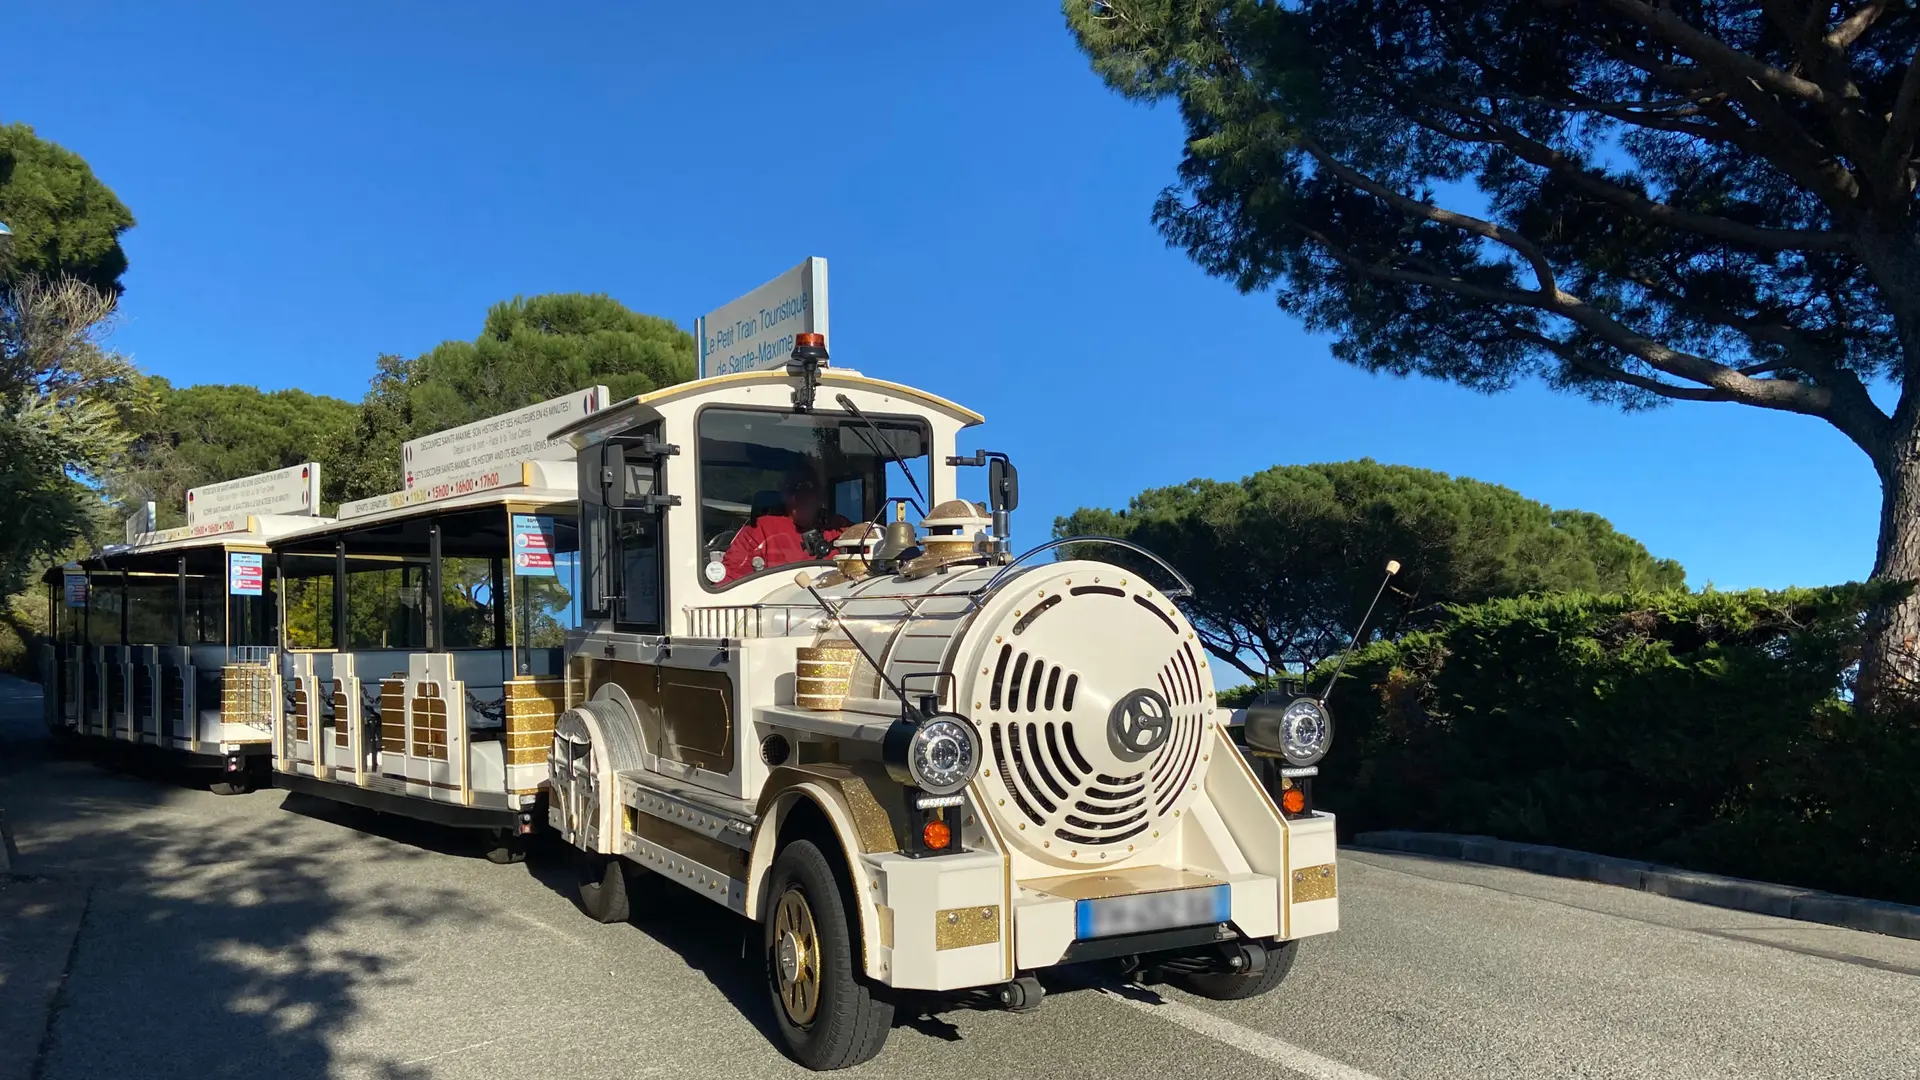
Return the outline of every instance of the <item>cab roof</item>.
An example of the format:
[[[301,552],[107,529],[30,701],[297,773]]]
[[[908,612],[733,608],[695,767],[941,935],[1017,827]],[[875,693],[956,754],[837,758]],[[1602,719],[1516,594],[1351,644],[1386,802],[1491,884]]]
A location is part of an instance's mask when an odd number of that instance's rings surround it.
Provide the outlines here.
[[[658,416],[659,406],[721,390],[750,385],[797,385],[799,380],[781,369],[726,374],[677,384],[617,402],[553,432],[550,438],[570,440],[576,448],[590,445],[614,433]],[[985,422],[982,415],[939,396],[902,384],[872,378],[850,369],[827,367],[819,372],[819,386],[876,391],[904,398],[958,420],[964,428]]]

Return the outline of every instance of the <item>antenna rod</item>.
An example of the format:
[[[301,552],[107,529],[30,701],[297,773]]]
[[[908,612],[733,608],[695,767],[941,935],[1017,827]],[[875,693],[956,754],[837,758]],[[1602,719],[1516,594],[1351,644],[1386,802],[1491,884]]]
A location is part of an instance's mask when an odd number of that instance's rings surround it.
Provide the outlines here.
[[[879,678],[900,700],[904,709],[913,712],[912,707],[904,690],[895,684],[855,635],[845,624],[838,609],[816,591],[809,576],[804,570],[796,576],[796,584],[808,592],[829,615],[847,639],[860,653],[874,670]]]
[[[1349,644],[1339,657],[1334,671],[1319,699],[1319,703],[1324,706],[1344,667],[1345,662],[1358,645],[1367,622],[1392,578],[1401,569],[1401,564],[1396,560],[1389,560],[1386,566],[1386,575],[1364,615]]]

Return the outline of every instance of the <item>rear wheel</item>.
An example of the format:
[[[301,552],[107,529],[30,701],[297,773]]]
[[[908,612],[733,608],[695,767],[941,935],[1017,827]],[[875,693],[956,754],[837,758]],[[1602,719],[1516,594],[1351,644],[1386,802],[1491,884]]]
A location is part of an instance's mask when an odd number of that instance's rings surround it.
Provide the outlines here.
[[[1296,940],[1266,945],[1264,959],[1257,970],[1241,971],[1182,973],[1173,976],[1171,980],[1175,985],[1198,996],[1216,1000],[1237,1000],[1255,997],[1267,993],[1280,985],[1292,966],[1297,949]]]
[[[629,892],[629,874],[623,859],[615,856],[581,853],[579,876],[579,902],[588,916],[602,923],[615,923],[627,921],[631,915]]]
[[[785,847],[771,870],[770,911],[764,922],[769,984],[774,1011],[787,1052],[803,1066],[816,1070],[834,1070],[859,1064],[879,1054],[890,1032],[894,1006],[854,970],[858,955],[849,920],[848,904],[831,863],[813,842],[799,839]]]
[[[248,769],[243,768],[236,772],[225,774],[224,778],[209,784],[209,790],[216,795],[237,795],[249,793],[257,787],[253,776]]]

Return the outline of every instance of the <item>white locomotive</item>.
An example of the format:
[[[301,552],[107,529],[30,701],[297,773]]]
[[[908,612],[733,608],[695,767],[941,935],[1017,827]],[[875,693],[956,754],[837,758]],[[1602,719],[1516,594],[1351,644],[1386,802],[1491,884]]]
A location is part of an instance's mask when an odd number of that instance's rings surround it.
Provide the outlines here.
[[[1159,587],[1128,566],[1079,558],[1048,562],[1007,552],[1007,514],[1017,502],[1017,476],[1002,455],[958,456],[956,435],[983,418],[931,394],[827,366],[824,341],[802,334],[788,369],[709,378],[632,398],[567,426],[580,474],[583,626],[568,636],[566,704],[552,743],[549,824],[582,852],[581,906],[601,921],[623,920],[657,881],[673,881],[760,923],[775,1015],[788,1053],[816,1070],[850,1066],[878,1053],[891,1026],[893,989],[992,988],[1013,1009],[1039,1004],[1038,969],[1101,958],[1160,973],[1207,997],[1247,997],[1279,985],[1300,939],[1337,929],[1334,819],[1307,806],[1297,781],[1325,751],[1331,725],[1319,703],[1303,698],[1258,719],[1249,731],[1277,780],[1263,785],[1216,702],[1207,655],[1163,586],[1184,587],[1169,567]],[[959,467],[988,466],[991,511],[956,498]],[[923,507],[922,533],[904,518],[909,500]]]

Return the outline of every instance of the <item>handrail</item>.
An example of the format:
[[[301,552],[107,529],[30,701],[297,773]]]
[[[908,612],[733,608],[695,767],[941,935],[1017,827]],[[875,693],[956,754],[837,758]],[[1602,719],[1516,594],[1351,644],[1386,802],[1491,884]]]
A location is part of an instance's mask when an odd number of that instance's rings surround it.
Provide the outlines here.
[[[1086,543],[1102,543],[1117,546],[1148,558],[1166,571],[1178,584],[1178,589],[1165,591],[1167,596],[1174,599],[1192,596],[1192,586],[1177,569],[1155,553],[1130,541],[1104,536],[1090,535],[1057,539],[1029,550],[1007,564],[979,590],[971,595],[975,609],[998,588],[1015,567],[1034,555],[1069,544]]]

